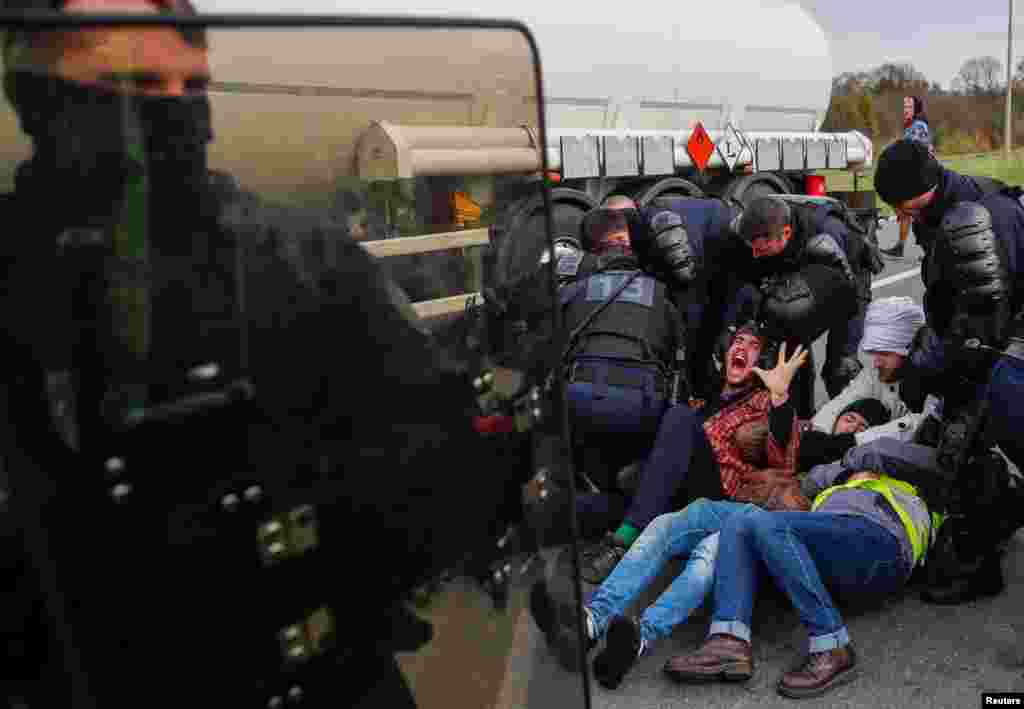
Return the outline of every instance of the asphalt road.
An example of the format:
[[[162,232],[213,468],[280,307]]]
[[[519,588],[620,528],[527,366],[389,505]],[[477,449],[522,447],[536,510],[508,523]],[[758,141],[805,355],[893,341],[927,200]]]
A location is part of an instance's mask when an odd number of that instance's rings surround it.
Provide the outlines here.
[[[964,708],[981,706],[981,692],[1024,692],[1024,531],[1013,539],[1003,565],[1008,587],[999,597],[948,608],[922,604],[913,588],[875,607],[844,608],[844,616],[859,656],[860,678],[820,699],[796,701],[779,697],[774,688],[777,677],[799,658],[807,638],[788,602],[769,598],[759,600],[755,616],[755,678],[743,685],[675,685],[664,677],[661,670],[668,657],[698,647],[707,629],[707,609],[702,609],[640,661],[617,691],[607,691],[592,681],[592,705],[595,709],[693,707],[732,709],[800,706],[817,709],[826,707],[889,708],[921,707]],[[535,707],[573,709],[584,707],[581,677],[561,670],[525,609],[525,592],[514,593],[507,613],[496,614],[477,592],[466,589],[448,594],[432,616],[436,619],[435,639],[426,651],[401,658],[421,707],[430,709]],[[919,300],[922,295],[917,246],[909,246],[906,258],[888,261],[886,271],[875,279],[875,297],[909,296]],[[886,248],[898,237],[894,225],[879,230],[879,243]],[[650,598],[671,578],[666,574],[653,586]],[[545,570],[538,565],[533,574],[552,573],[554,562]],[[817,362],[823,361],[821,342],[816,348]],[[651,598],[638,599],[637,610]],[[819,384],[819,402],[826,397]]]

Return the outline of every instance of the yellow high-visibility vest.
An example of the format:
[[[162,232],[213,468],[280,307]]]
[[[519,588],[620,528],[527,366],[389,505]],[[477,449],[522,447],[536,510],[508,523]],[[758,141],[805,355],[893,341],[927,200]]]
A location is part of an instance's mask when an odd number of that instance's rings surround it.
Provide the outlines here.
[[[935,533],[946,517],[932,512],[930,516],[932,524],[930,529],[918,529],[905,508],[897,502],[893,493],[893,488],[910,495],[917,496],[916,488],[905,482],[881,474],[878,479],[864,479],[833,486],[826,489],[817,495],[812,505],[812,512],[837,490],[862,488],[871,490],[880,494],[889,502],[905,528],[912,545],[915,566],[923,562],[928,548],[934,540]]]

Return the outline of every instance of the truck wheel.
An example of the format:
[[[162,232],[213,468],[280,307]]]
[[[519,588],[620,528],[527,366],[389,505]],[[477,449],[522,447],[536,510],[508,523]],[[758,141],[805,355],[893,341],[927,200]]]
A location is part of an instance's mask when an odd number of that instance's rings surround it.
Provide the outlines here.
[[[485,259],[488,283],[493,284],[506,282],[536,269],[547,245],[543,197],[538,192],[511,205],[495,223],[491,232],[491,243]],[[561,236],[579,237],[579,225],[585,213],[597,206],[597,202],[585,192],[569,188],[559,187],[550,190],[553,227],[552,239]]]
[[[691,197],[700,198],[706,195],[696,184],[681,178],[673,177],[660,180],[652,185],[646,185],[636,191],[633,197],[639,208],[658,205],[664,200],[682,197]]]
[[[741,177],[731,182],[723,193],[723,197],[726,201],[735,200],[739,202],[745,207],[758,198],[775,194],[791,194],[792,190],[786,180],[775,174],[765,172]]]

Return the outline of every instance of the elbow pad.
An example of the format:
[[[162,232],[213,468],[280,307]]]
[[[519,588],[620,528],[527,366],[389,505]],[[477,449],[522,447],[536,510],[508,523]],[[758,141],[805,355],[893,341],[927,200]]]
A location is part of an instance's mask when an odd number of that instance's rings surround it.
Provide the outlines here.
[[[956,341],[975,339],[992,346],[1001,346],[1010,319],[1009,304],[1012,289],[1003,249],[992,227],[990,212],[983,205],[972,202],[960,202],[943,219],[941,228],[944,274],[953,288],[952,316],[948,334]]]
[[[945,275],[954,287],[958,308],[970,308],[1008,299],[1011,293],[1009,276],[1004,254],[992,226],[991,216],[987,208],[975,202],[960,202],[946,214],[941,223],[940,238],[944,254]]]
[[[697,266],[688,234],[684,226],[682,217],[674,212],[666,210],[658,213],[652,218],[650,226],[651,238],[649,249],[649,258],[662,268],[671,279],[683,287],[689,286],[696,277]]]
[[[855,278],[847,257],[835,238],[826,233],[820,233],[809,240],[806,247],[806,253],[810,262],[828,266],[840,270],[851,283],[855,282]]]

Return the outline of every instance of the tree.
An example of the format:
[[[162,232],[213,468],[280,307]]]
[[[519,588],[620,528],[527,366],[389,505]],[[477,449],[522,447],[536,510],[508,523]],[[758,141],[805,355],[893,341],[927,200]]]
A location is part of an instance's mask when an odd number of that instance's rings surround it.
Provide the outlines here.
[[[957,93],[974,96],[984,95],[995,96],[1002,92],[1003,86],[1001,79],[1003,68],[999,59],[989,56],[971,58],[964,62],[953,81],[953,90]]]
[[[876,139],[880,133],[877,115],[875,111],[873,97],[869,94],[862,94],[858,99],[856,108],[861,122],[862,130],[869,136]]]
[[[929,82],[923,74],[908,63],[885,63],[871,72],[871,77],[874,93],[881,93],[900,92],[906,94],[915,94],[928,92]]]
[[[870,89],[871,81],[869,74],[866,72],[845,72],[833,78],[832,87],[832,96],[845,96],[862,93]]]
[[[832,96],[828,113],[822,125],[822,130],[828,132],[843,132],[851,130],[858,130],[873,138],[879,135],[878,119],[875,113],[872,95],[867,93]]]
[[[833,78],[833,96],[842,96],[866,93],[876,94],[892,92],[899,92],[909,95],[929,92],[930,83],[926,77],[912,65],[908,63],[885,63],[870,71],[854,72],[845,72]]]

